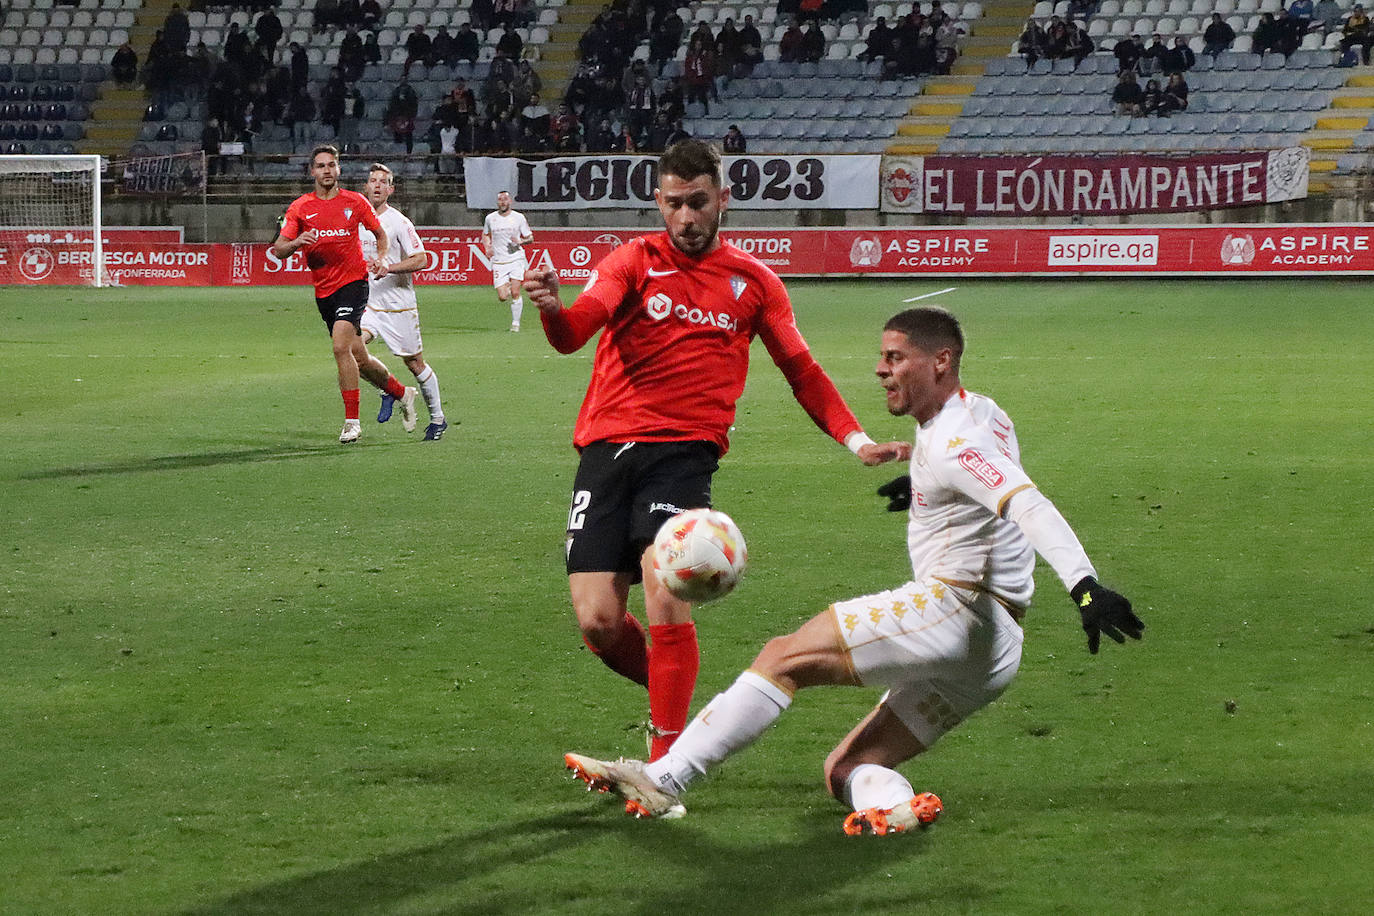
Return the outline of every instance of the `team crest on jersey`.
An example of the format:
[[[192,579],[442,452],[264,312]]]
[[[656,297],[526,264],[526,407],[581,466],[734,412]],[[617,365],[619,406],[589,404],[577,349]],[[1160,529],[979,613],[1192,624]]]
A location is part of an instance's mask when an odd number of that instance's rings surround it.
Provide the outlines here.
[[[961,466],[987,488],[995,490],[1005,482],[1005,477],[995,466],[974,449],[967,449],[959,453],[958,460]]]
[[[598,273],[594,268],[589,274],[585,284],[583,288],[583,292],[589,291],[597,281],[598,277]]]
[[[736,301],[739,299],[747,287],[746,281],[741,277],[737,275],[731,275],[729,282]]]
[[[352,208],[346,208],[343,210],[346,219],[351,219],[352,214],[353,212]]]

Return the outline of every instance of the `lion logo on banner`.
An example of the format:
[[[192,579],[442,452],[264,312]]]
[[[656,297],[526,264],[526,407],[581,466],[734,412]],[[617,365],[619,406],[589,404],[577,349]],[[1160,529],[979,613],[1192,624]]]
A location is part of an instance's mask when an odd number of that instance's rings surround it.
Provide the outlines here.
[[[1221,243],[1220,258],[1223,265],[1232,266],[1243,266],[1251,264],[1255,257],[1256,249],[1253,237],[1247,234],[1241,235],[1232,235],[1228,234]]]

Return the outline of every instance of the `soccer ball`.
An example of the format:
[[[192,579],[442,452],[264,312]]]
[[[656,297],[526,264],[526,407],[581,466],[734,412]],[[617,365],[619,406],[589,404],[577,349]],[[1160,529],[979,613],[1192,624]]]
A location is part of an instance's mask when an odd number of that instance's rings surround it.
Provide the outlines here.
[[[747,561],[746,545],[740,530],[729,516],[718,510],[698,508],[684,511],[665,522],[656,536],[653,554],[653,572],[660,583],[677,598],[692,603],[702,603],[718,599],[732,591],[745,572]]]

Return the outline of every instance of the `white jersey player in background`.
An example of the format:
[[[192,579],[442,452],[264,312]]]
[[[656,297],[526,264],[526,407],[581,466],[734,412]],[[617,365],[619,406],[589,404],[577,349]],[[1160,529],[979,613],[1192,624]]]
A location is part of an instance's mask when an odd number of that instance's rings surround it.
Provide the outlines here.
[[[523,214],[511,208],[511,196],[506,190],[497,194],[497,209],[485,217],[482,238],[485,251],[492,264],[493,282],[501,302],[511,301],[512,332],[519,332],[523,303],[521,283],[528,264],[523,246],[533,240],[532,232]]]
[[[898,833],[935,820],[943,804],[933,793],[918,793],[894,767],[926,750],[946,732],[1000,695],[1017,673],[1022,653],[1021,619],[1031,598],[1036,552],[1046,559],[1077,604],[1090,651],[1096,654],[1102,633],[1118,642],[1142,636],[1144,626],[1124,597],[1098,584],[1093,566],[1066,520],[1023,471],[1011,420],[991,399],[964,390],[958,377],[964,337],[956,319],[942,309],[924,308],[904,311],[886,322],[876,369],[890,414],[912,416],[917,422],[909,475],[880,489],[895,509],[909,509],[907,543],[914,575],[903,586],[833,604],[790,635],[769,641],[750,668],[700,711],[667,753],[656,762],[606,761],[568,753],[565,764],[590,786],[622,795],[631,814],[676,818],[686,813],[679,799],[688,785],[733,753],[755,742],[790,705],[798,689],[829,684],[886,688],[877,705],[830,753],[823,766],[829,792],[853,809],[844,824],[845,833]]]
[[[437,375],[424,361],[413,274],[426,266],[427,254],[411,220],[388,203],[395,186],[392,172],[385,164],[373,163],[370,170],[365,192],[387,237],[389,271],[383,278],[371,280],[367,307],[360,324],[364,345],[379,337],[395,356],[401,358],[415,377],[428,409],[430,420],[423,438],[432,442],[441,438],[448,425],[443,412]],[[377,246],[375,235],[363,228],[360,234],[365,257],[373,257]],[[384,393],[378,422],[387,422],[391,417],[394,400]]]

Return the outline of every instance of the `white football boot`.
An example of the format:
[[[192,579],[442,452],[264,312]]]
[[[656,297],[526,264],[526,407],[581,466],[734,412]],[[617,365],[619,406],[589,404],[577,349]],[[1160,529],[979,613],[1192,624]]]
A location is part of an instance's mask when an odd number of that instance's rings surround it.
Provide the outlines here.
[[[567,753],[564,758],[566,767],[579,779],[586,783],[589,791],[594,789],[602,793],[613,792],[626,800],[625,811],[637,817],[672,819],[684,817],[686,810],[677,797],[655,784],[645,772],[643,762],[634,760],[603,761],[574,753]]]
[[[403,430],[407,432],[415,431],[417,423],[417,417],[415,402],[418,390],[414,387],[407,387],[403,396],[399,400]]]
[[[360,438],[361,432],[361,427],[360,420],[356,419],[346,419],[339,438],[340,444],[346,444],[355,442]]]

